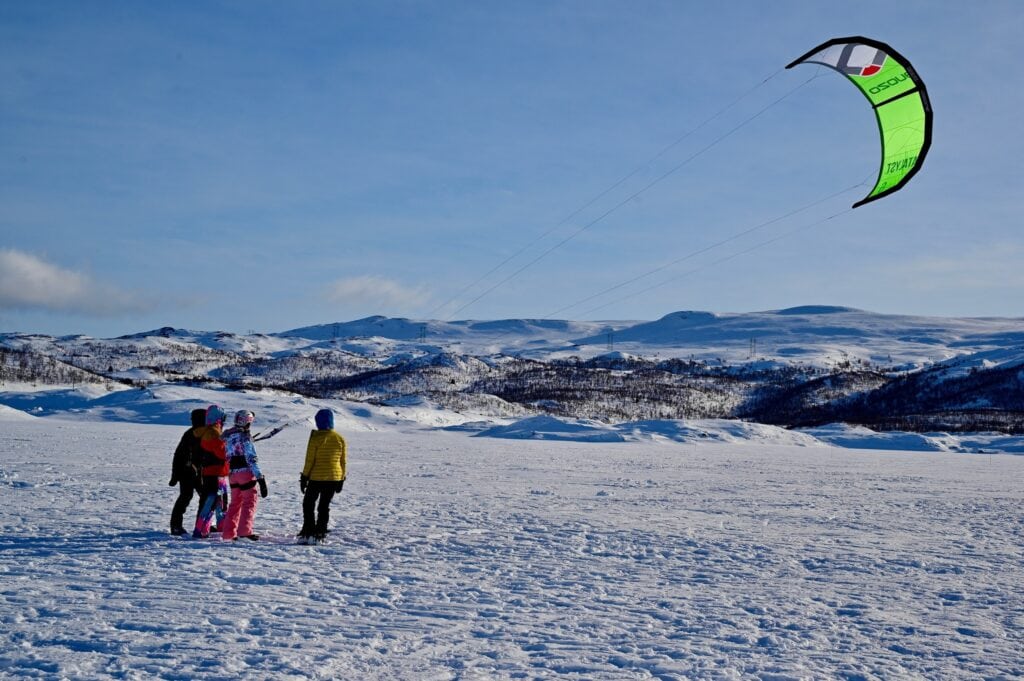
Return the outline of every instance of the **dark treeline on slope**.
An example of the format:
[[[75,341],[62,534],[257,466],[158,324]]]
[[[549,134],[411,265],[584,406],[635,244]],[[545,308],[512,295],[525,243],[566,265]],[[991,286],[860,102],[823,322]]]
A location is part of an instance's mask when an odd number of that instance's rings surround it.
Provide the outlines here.
[[[56,384],[100,384],[109,381],[104,376],[39,353],[0,347],[0,385],[9,382],[49,385]]]
[[[59,350],[59,358],[37,351],[0,348],[0,381],[37,382],[47,384],[100,383],[111,380],[140,384],[117,373],[139,369],[158,380],[202,383],[217,382],[236,389],[274,388],[312,397],[344,399],[382,404],[422,397],[454,410],[502,416],[542,413],[611,421],[712,418],[742,419],[787,427],[808,427],[843,421],[880,430],[1024,432],[1024,398],[1019,367],[980,368],[954,373],[942,365],[909,373],[850,363],[828,369],[798,365],[731,365],[693,360],[656,360],[619,356],[545,361],[502,355],[479,357],[444,352],[413,357],[372,358],[337,349],[323,349],[297,354],[251,356],[189,345],[162,351],[148,347],[113,353],[107,348],[93,352]]]
[[[758,421],[791,427],[804,427],[836,422],[859,424],[882,430],[973,432],[984,431],[1024,433],[1024,384],[1021,380],[1021,367],[975,368],[962,375],[947,376],[945,368],[941,367],[890,376],[880,372],[861,371],[836,373],[786,388],[774,388],[764,391],[746,416]]]
[[[422,396],[454,409],[474,403],[468,396],[493,396],[529,411],[613,421],[655,419],[738,418],[787,427],[808,427],[841,421],[880,429],[1024,432],[1024,398],[1015,369],[979,370],[951,379],[937,370],[903,374],[850,365],[829,370],[805,366],[765,368],[706,364],[700,361],[624,359],[567,360],[547,362],[518,358],[482,359],[442,354],[418,361],[328,378],[290,382],[286,388],[312,396],[384,402],[414,395]]]

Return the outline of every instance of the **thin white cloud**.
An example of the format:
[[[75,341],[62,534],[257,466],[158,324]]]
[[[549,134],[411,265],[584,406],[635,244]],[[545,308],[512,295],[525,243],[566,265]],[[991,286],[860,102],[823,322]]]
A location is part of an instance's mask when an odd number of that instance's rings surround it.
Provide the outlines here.
[[[900,284],[910,290],[924,292],[939,292],[951,289],[985,290],[1018,289],[1024,287],[1024,272],[1020,265],[1023,255],[1021,247],[1012,243],[1001,243],[958,253],[956,257],[923,256],[911,260],[893,274]]]
[[[349,308],[384,313],[394,309],[406,310],[422,306],[430,299],[429,293],[421,287],[409,287],[389,279],[375,276],[360,276],[333,281],[327,288],[327,299],[331,302],[343,305]]]
[[[12,249],[0,249],[0,310],[37,310],[113,316],[143,311],[148,307],[140,297],[94,279],[89,275],[62,268],[33,255]]]

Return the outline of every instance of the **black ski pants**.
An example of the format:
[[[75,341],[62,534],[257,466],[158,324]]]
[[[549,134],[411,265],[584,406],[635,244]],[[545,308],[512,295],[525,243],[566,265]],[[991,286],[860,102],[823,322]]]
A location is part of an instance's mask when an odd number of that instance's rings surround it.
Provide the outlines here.
[[[194,476],[189,475],[178,479],[179,493],[172,510],[170,525],[171,529],[182,528],[184,514],[194,495],[198,487]]]
[[[344,481],[309,481],[303,498],[303,527],[301,533],[305,535],[326,533],[329,520],[330,505],[334,495],[342,490]]]

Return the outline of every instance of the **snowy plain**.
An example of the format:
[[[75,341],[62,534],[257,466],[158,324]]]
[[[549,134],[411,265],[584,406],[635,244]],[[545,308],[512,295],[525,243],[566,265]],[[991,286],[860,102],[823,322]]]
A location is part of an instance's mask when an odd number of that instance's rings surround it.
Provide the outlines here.
[[[301,516],[297,480],[309,427],[300,421],[257,447],[271,490],[256,514],[260,543],[173,539],[166,531],[176,488],[167,487],[171,454],[193,405],[209,401],[257,411],[258,426],[312,414],[319,405],[266,394],[230,394],[168,387],[138,399],[129,393],[73,402],[67,392],[37,394],[44,417],[31,416],[27,392],[0,413],[0,677],[60,679],[797,679],[1010,679],[1024,677],[1024,463],[1017,440],[968,445],[939,436],[907,440],[840,427],[803,433],[725,422],[606,425],[546,420],[480,425],[423,407],[388,412],[338,402],[339,428],[349,442],[349,481],[333,505],[331,542],[318,548],[292,544]]]

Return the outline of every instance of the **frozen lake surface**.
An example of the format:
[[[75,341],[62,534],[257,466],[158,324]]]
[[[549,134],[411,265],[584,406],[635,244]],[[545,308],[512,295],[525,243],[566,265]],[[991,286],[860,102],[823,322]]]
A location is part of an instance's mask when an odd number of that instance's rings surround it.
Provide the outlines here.
[[[331,543],[316,548],[291,544],[301,516],[297,481],[308,431],[292,428],[257,448],[271,488],[257,511],[258,544],[176,539],[166,533],[175,490],[167,486],[171,454],[183,427],[8,417],[0,425],[0,676],[55,679],[399,679],[858,679],[1021,678],[1024,667],[1024,456],[893,451],[757,443],[575,442],[475,438],[466,433],[406,429],[348,432],[350,478],[333,506]]]

